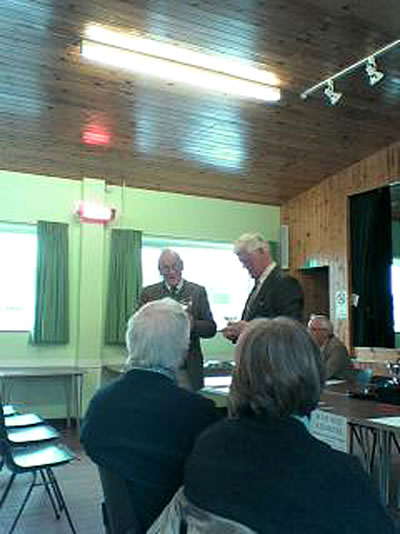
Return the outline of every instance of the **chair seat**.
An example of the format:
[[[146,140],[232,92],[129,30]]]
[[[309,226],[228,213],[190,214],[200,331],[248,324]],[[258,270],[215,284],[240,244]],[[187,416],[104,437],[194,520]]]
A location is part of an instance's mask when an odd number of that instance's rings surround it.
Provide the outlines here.
[[[47,444],[45,445],[31,446],[20,448],[12,448],[9,452],[7,459],[7,465],[11,461],[13,465],[12,466],[20,471],[25,470],[40,469],[48,467],[52,467],[69,462],[75,458],[75,456],[66,446],[58,444]]]
[[[30,426],[38,424],[42,424],[44,423],[43,419],[39,416],[33,413],[26,413],[28,414],[14,415],[9,417],[5,417],[4,422],[6,428],[13,428]]]
[[[18,413],[14,406],[13,405],[7,404],[8,405],[3,405],[3,413],[4,417],[7,417],[15,415]]]
[[[13,428],[7,429],[7,438],[9,442],[13,445],[18,445],[54,440],[60,438],[60,433],[56,429],[50,425],[44,424],[39,424],[33,426],[27,427],[23,427]]]

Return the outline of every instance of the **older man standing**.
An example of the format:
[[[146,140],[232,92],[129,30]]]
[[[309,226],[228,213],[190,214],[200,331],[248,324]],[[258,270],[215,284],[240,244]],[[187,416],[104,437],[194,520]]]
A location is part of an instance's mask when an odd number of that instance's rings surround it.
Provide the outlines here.
[[[311,315],[308,325],[308,329],[320,347],[326,366],[326,379],[336,378],[340,379],[344,379],[348,378],[353,367],[349,354],[346,347],[341,340],[334,335],[332,322],[325,315]]]
[[[243,310],[241,321],[228,323],[227,327],[223,330],[223,335],[234,342],[252,319],[261,317],[272,318],[279,316],[284,316],[301,321],[303,320],[303,314],[304,300],[303,291],[300,284],[296,279],[282,271],[272,259],[269,244],[261,234],[244,234],[235,242],[234,251],[242,264],[248,271],[250,276],[256,281]]]
[[[185,307],[190,319],[191,326],[190,343],[186,360],[184,366],[191,390],[200,390],[203,386],[203,356],[200,342],[200,338],[212,338],[216,332],[216,324],[213,319],[206,291],[203,286],[184,280],[182,276],[183,262],[177,252],[165,248],[161,253],[158,264],[160,274],[163,278],[163,282],[148,286],[143,289],[139,302],[139,306],[151,301],[157,300],[168,296],[178,301]]]
[[[97,391],[90,403],[83,425],[81,439],[88,454],[94,462],[116,473],[127,481],[132,504],[142,531],[145,532],[169,501],[182,482],[184,461],[191,450],[197,435],[207,426],[216,420],[215,407],[211,401],[193,392],[185,390],[176,384],[175,374],[185,357],[189,341],[190,326],[188,317],[180,304],[168,298],[147,304],[134,314],[129,321],[126,337],[128,356],[126,364],[127,370],[121,377]]]

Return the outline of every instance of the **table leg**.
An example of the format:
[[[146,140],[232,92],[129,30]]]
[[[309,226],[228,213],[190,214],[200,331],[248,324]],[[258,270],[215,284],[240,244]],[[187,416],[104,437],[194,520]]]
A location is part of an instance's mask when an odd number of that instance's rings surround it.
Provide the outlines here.
[[[389,500],[390,456],[390,437],[389,433],[381,429],[378,434],[378,443],[379,459],[378,463],[379,483],[379,490],[381,498],[383,505],[387,506],[389,504]]]
[[[73,379],[73,375],[69,375],[71,376],[65,376],[64,379],[65,392],[66,406],[67,423],[67,427],[71,427],[71,407],[72,397],[71,392],[72,394]]]
[[[80,436],[80,425],[82,409],[82,402],[83,380],[83,374],[79,374],[75,375],[75,385],[76,391],[75,389],[76,396],[75,394],[76,406],[76,426],[78,437]]]

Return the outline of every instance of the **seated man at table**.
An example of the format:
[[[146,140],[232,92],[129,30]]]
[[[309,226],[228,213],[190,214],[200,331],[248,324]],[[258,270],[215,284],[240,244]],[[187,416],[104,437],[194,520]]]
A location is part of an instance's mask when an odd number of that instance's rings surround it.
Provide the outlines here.
[[[190,328],[189,318],[181,305],[169,298],[146,304],[129,319],[126,337],[128,355],[125,373],[119,378],[97,391],[90,403],[83,425],[81,440],[88,454],[94,462],[117,473],[127,481],[133,506],[141,527],[146,530],[168,502],[182,482],[184,461],[190,452],[197,435],[217,418],[213,402],[176,385],[175,374],[185,356],[189,342]]]
[[[326,366],[326,379],[345,379],[349,378],[353,366],[348,352],[346,347],[340,339],[334,335],[332,322],[325,315],[311,315],[308,325],[308,329],[311,334],[319,346]]]

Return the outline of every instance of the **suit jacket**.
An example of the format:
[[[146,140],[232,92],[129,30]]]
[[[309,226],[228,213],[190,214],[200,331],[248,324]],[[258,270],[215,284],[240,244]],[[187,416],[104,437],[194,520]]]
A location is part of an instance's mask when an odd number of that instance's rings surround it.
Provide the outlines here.
[[[348,378],[352,368],[353,368],[351,360],[346,347],[339,338],[334,335],[333,334],[321,348],[321,351],[325,361],[326,367],[326,379],[335,378],[345,379]]]
[[[249,321],[256,318],[273,318],[279,316],[284,316],[301,321],[303,320],[304,297],[302,288],[299,282],[294,278],[280,269],[277,265],[264,281],[264,282],[253,300],[250,294],[245,306],[242,316],[243,320]]]
[[[200,338],[210,338],[214,336],[216,332],[216,323],[214,322],[206,291],[204,287],[194,283],[183,280],[182,288],[178,292],[176,296],[172,296],[164,282],[159,283],[145,287],[142,291],[139,303],[139,307],[148,302],[161,299],[167,297],[171,297],[181,302],[191,299],[191,313],[193,318],[190,342],[188,353],[185,365],[190,383],[193,389],[196,390],[203,388],[203,356],[200,342]]]
[[[180,388],[169,378],[159,373],[146,370],[132,369],[96,392],[89,405],[82,427],[81,440],[88,454],[94,462],[114,471],[127,481],[134,510],[144,531],[149,527],[182,483],[184,462],[191,449],[198,434],[207,426],[217,420],[214,404],[196,393]]]
[[[335,450],[310,434],[305,425],[294,417],[276,418],[261,415],[226,419],[207,428],[198,438],[191,454],[185,463],[184,490],[187,499],[196,506],[213,513],[243,524],[261,534],[395,534],[395,529],[379,500],[372,482],[355,457]]]

